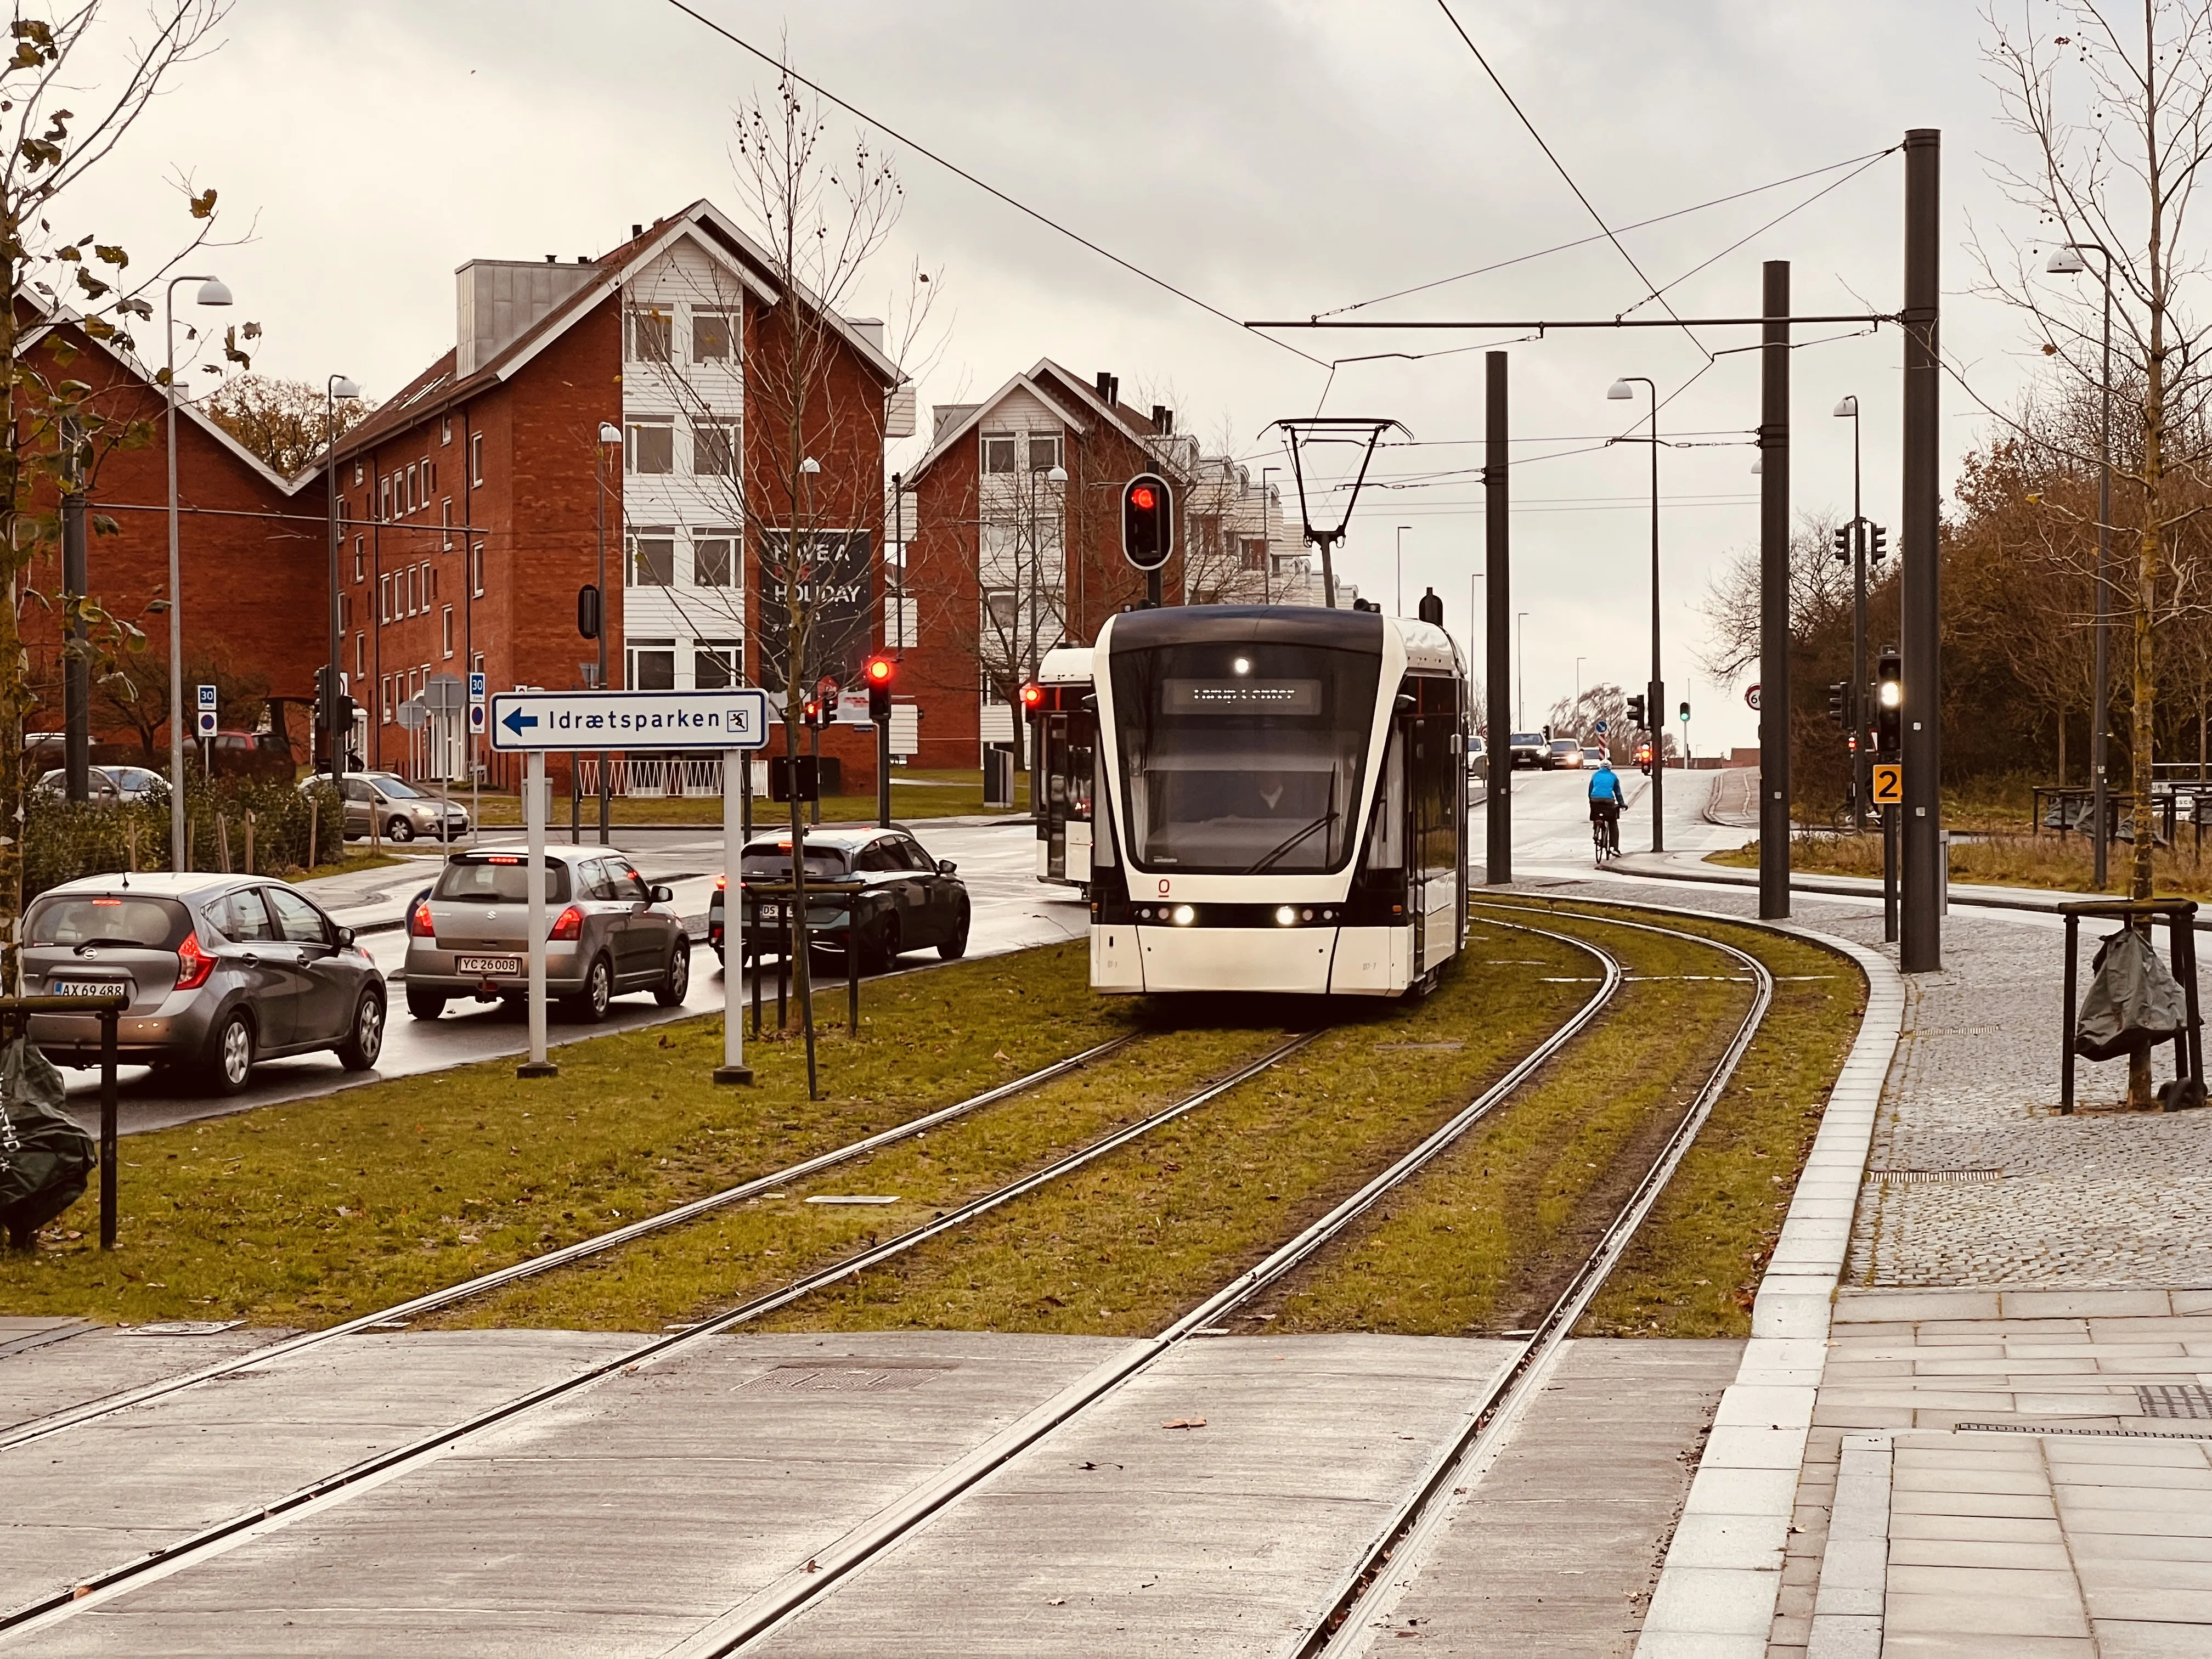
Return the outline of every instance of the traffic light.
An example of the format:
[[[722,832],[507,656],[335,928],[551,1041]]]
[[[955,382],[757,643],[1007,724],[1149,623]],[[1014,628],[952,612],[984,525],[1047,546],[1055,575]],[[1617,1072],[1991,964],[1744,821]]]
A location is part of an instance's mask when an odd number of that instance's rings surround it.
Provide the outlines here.
[[[1684,701],[1680,704],[1679,712],[1680,719],[1685,722],[1688,721],[1691,716],[1691,706],[1687,701]]]
[[[1828,714],[1831,720],[1839,726],[1848,726],[1849,720],[1846,698],[1848,681],[1830,684],[1828,693]]]
[[[1838,526],[1834,531],[1835,556],[1838,562],[1848,564],[1851,557],[1850,544],[1851,526]]]
[[[1901,658],[1894,647],[1885,647],[1877,659],[1875,752],[1893,755],[1901,750]]]
[[[577,597],[577,630],[580,637],[590,641],[600,637],[603,623],[602,596],[597,586],[587,584],[580,587]]]
[[[1870,538],[1869,559],[1877,562],[1886,556],[1887,531],[1878,525],[1869,525]]]
[[[823,723],[823,705],[819,694],[811,694],[805,699],[802,708],[802,725],[805,729],[819,730]]]
[[[1173,517],[1171,491],[1166,481],[1155,473],[1143,473],[1127,482],[1121,491],[1122,546],[1126,559],[1136,568],[1148,572],[1163,568],[1173,552]]]
[[[1627,697],[1626,706],[1626,718],[1632,730],[1648,730],[1646,716],[1646,697],[1639,694]]]
[[[891,712],[891,687],[896,668],[891,659],[879,653],[870,658],[865,665],[864,675],[867,689],[869,718],[872,724],[881,726],[888,723]]]

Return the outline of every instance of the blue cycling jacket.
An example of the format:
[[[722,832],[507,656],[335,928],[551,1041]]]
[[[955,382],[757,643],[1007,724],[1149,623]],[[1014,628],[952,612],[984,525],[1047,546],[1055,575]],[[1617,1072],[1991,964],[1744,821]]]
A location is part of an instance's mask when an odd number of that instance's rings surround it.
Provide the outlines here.
[[[1625,808],[1625,796],[1618,776],[1608,765],[1603,765],[1592,775],[1589,787],[1589,797],[1594,800],[1610,799]]]

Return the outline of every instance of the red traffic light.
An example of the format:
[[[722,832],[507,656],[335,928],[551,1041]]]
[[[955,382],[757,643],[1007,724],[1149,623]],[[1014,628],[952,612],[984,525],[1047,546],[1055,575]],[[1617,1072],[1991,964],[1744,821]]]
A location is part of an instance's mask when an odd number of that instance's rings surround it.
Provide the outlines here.
[[[1143,572],[1157,571],[1171,557],[1174,543],[1174,520],[1171,495],[1166,480],[1154,473],[1142,473],[1123,485],[1121,501],[1122,550],[1129,563]]]
[[[889,658],[879,655],[869,658],[865,668],[865,678],[872,685],[888,685],[893,678],[894,665]]]
[[[1139,484],[1130,491],[1131,504],[1139,510],[1148,512],[1153,509],[1157,504],[1157,496],[1155,492],[1149,485]]]
[[[1031,683],[1024,684],[1021,693],[1022,701],[1025,707],[1033,708],[1038,706],[1042,699],[1042,688],[1036,684]]]

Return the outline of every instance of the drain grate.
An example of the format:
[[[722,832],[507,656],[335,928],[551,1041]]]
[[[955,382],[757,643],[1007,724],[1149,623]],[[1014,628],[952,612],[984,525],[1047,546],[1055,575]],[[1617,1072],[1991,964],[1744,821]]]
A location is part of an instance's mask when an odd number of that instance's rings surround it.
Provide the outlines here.
[[[2010,1432],[2052,1437],[2182,1439],[2212,1440],[2212,1435],[2180,1431],[2172,1431],[2077,1427],[2044,1424],[2025,1424],[1960,1421],[1951,1425],[1954,1432]]]
[[[876,1392],[908,1390],[918,1387],[932,1375],[932,1369],[918,1367],[868,1368],[852,1366],[780,1366],[744,1383],[735,1391],[800,1393],[822,1392]]]
[[[1869,1178],[1901,1183],[1939,1182],[1958,1184],[1993,1182],[2002,1179],[2004,1172],[1996,1169],[1960,1169],[1941,1170],[1905,1169],[1876,1169],[1868,1170]]]
[[[2148,1418],[2212,1419],[2212,1388],[2193,1384],[2137,1385],[2136,1391],[2143,1415]]]

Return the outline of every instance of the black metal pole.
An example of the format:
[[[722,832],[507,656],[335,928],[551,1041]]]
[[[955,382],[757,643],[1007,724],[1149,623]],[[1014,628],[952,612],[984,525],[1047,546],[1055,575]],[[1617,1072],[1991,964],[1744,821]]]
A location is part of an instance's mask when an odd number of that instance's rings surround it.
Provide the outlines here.
[[[890,797],[890,768],[891,759],[890,720],[887,715],[877,726],[878,802],[879,828],[888,828],[891,822]]]
[[[89,587],[85,530],[85,496],[75,492],[62,497],[62,550],[63,585],[70,612],[67,632],[74,647],[64,658],[64,671],[65,793],[69,801],[83,802],[88,799],[90,727],[89,708],[89,660],[84,653],[88,631],[82,609]]]
[[[2109,724],[2109,625],[2110,596],[2108,558],[2111,517],[2112,443],[2112,276],[2110,254],[2102,249],[2103,325],[2102,395],[2097,562],[2094,590],[2094,655],[2091,755],[2095,828],[2093,833],[2093,884],[2100,893],[2108,888],[2107,777],[2107,727]]]
[[[1657,417],[1658,402],[1656,386],[1648,380],[1644,382],[1651,395],[1650,434],[1650,525],[1651,671],[1647,693],[1647,717],[1655,724],[1654,757],[1650,789],[1652,812],[1652,849],[1655,854],[1664,852],[1663,802],[1664,788],[1663,742],[1665,696],[1662,657],[1659,491]],[[1685,757],[1686,774],[1687,763],[1686,727]]]
[[[1867,827],[1867,806],[1869,785],[1870,747],[1868,731],[1867,663],[1867,591],[1869,532],[1862,505],[1861,422],[1856,398],[1853,398],[1854,468],[1854,512],[1850,528],[1854,610],[1851,694],[1848,702],[1853,732],[1851,748],[1853,822],[1854,832],[1863,832]]]
[[[115,1247],[118,1217],[118,1175],[117,1012],[110,1012],[100,1015],[101,1040],[100,1206],[100,1234],[101,1249],[111,1250]]]
[[[1759,916],[1764,920],[1790,917],[1790,582],[1789,323],[1774,319],[1762,328],[1760,452],[1760,556],[1761,562]],[[1790,266],[1787,261],[1766,261],[1763,266],[1763,311],[1769,319],[1786,319],[1790,311]]]
[[[1498,886],[1512,882],[1511,655],[1512,629],[1509,495],[1509,450],[1508,353],[1495,350],[1486,353],[1486,446],[1483,474],[1486,546],[1486,683],[1488,763],[1486,884]]]
[[[1902,515],[1900,523],[1903,793],[1901,864],[1902,905],[1899,965],[1906,972],[1936,971],[1942,968],[1942,907],[1944,872],[1941,832],[1939,477],[1940,134],[1933,129],[1916,129],[1905,136],[1906,186],[1903,394]]]
[[[1899,936],[1898,848],[1898,807],[1887,805],[1881,811],[1884,866],[1883,886],[1884,922],[1884,942],[1895,944]]]
[[[599,591],[599,624],[596,629],[597,663],[594,690],[607,690],[608,654],[606,618],[609,609],[607,599],[605,524],[606,444],[595,445],[596,566],[595,575]],[[599,755],[598,782],[599,845],[611,845],[611,753],[603,750]]]

